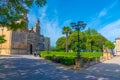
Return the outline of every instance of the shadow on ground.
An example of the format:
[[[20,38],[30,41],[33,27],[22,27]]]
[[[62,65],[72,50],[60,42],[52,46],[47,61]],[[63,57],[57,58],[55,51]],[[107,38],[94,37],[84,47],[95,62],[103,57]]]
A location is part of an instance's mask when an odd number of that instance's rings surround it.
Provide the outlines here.
[[[93,75],[104,76],[109,76],[113,77],[118,78],[120,79],[120,65],[119,64],[107,63],[100,63],[98,64],[97,64],[86,69],[82,71],[82,73],[93,74]]]
[[[57,65],[54,63],[47,61],[38,59],[34,59],[20,58],[2,58],[4,59],[0,59],[0,80],[120,80],[120,79],[109,76],[110,77],[103,76],[103,77],[96,75],[95,76],[90,74],[87,74],[72,70],[72,69],[62,67],[62,66]],[[114,70],[115,73],[118,74],[120,73],[120,67],[119,65],[111,64],[106,64],[106,66],[110,66],[112,65],[117,67]],[[96,68],[93,68],[95,69],[90,71],[94,71],[93,72],[97,70],[97,66]],[[111,70],[108,69],[110,68],[106,69],[104,69],[106,72]],[[119,66],[119,71],[118,69]],[[100,72],[99,70],[98,72]]]

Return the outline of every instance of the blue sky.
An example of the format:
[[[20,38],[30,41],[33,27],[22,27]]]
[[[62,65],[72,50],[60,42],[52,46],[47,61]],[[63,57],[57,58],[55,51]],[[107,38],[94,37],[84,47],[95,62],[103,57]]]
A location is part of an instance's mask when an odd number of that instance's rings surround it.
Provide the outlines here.
[[[41,34],[46,35],[44,36],[50,37],[51,41],[51,45],[54,46],[55,46],[56,41],[60,36],[64,36],[61,31],[62,31],[63,26],[70,26],[71,28],[70,23],[72,22],[83,21],[87,24],[86,28],[88,28],[88,27],[96,29],[97,31],[103,35],[108,39],[114,42],[116,37],[120,37],[120,0],[47,0],[47,4],[43,7],[39,8],[33,5],[32,9],[30,9],[30,11],[28,15],[27,14],[29,22],[29,27],[31,27],[35,25],[37,19],[40,19],[41,25],[40,23],[41,29]]]

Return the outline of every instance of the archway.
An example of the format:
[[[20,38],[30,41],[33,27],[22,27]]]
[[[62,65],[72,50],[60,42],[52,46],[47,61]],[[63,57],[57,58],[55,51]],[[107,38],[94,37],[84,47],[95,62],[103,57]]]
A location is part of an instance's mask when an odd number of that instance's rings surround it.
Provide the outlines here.
[[[33,47],[31,43],[30,45],[30,48],[29,49],[31,55],[33,51]]]

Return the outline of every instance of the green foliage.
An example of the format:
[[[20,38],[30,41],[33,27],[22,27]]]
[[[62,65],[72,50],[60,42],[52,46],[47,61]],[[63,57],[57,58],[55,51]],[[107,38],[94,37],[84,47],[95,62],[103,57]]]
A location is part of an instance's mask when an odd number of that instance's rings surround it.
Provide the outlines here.
[[[62,64],[69,65],[74,65],[75,63],[75,58],[71,57],[63,57],[61,61]]]
[[[105,47],[109,48],[110,49],[114,49],[115,45],[110,41],[106,41],[105,43]]]
[[[71,32],[71,31],[70,27],[66,26],[64,26],[62,30],[63,35],[64,34],[67,34]]]
[[[66,38],[64,37],[60,37],[56,42],[57,51],[58,50],[64,50],[65,52],[65,45],[66,43],[65,42]]]
[[[6,36],[3,35],[1,36],[0,37],[0,44],[1,44],[7,41],[3,38]]]
[[[58,49],[56,47],[52,46],[51,45],[50,51],[56,51]]]
[[[40,54],[42,58],[43,57],[47,59],[52,60],[55,62],[56,62],[67,65],[74,65],[75,63],[75,58],[77,54],[76,52],[71,52],[67,53],[70,55],[66,55],[66,53],[64,52],[54,52],[56,51],[52,52],[49,52],[49,55],[46,51],[42,51],[44,52],[40,52],[42,53]],[[85,63],[89,57],[91,60],[95,58],[98,58],[103,55],[102,54],[101,52],[94,52],[96,53],[90,52],[82,52],[81,55],[82,58]]]
[[[87,28],[89,29],[85,31],[86,33],[86,49],[91,52],[94,51],[102,51],[103,44],[105,43],[106,39],[106,38],[99,33],[94,29]]]
[[[95,52],[96,51],[97,52],[101,52],[104,44],[106,43],[104,42],[108,40],[94,29],[92,29],[88,28],[88,29],[82,32],[80,32],[80,37],[79,35],[80,41],[80,47],[81,51]],[[78,49],[77,45],[78,47],[78,32],[77,31],[73,31],[68,37],[68,49],[70,50],[77,51]],[[63,51],[64,49],[65,48],[65,44],[64,46],[62,45],[60,45],[56,44],[57,48],[59,45],[59,47],[63,46],[61,47],[64,47],[64,48],[61,48]],[[61,39],[61,43],[63,44],[67,43],[63,40],[63,42],[61,38],[60,38],[57,40]]]
[[[25,15],[27,14],[29,10],[32,6],[34,4],[36,4],[38,6],[42,6],[46,4],[46,0],[1,0],[0,3],[0,25],[3,27],[8,27],[6,28],[14,30],[21,29],[25,28],[27,24],[25,19]],[[19,21],[21,22],[16,22]]]

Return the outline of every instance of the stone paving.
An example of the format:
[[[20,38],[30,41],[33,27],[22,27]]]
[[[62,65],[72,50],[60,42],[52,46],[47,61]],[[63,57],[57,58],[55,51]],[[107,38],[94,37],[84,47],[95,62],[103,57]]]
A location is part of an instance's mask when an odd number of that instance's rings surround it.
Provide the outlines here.
[[[70,68],[67,68],[59,64],[56,64],[52,62],[45,60],[38,58],[40,57],[36,57],[29,55],[11,55],[9,56],[4,56],[0,57],[0,80],[120,80],[120,78],[118,77],[109,76],[101,75],[97,75],[93,74],[90,72],[90,68],[89,68],[86,70],[80,71],[76,71]],[[97,66],[99,65],[96,65],[93,67]],[[88,72],[85,71],[89,70],[88,71]]]
[[[88,68],[82,71],[83,73],[94,74],[92,75],[106,76],[110,76],[115,77],[120,79],[120,56],[117,56],[113,58],[114,59],[108,60],[106,61],[95,65]]]

